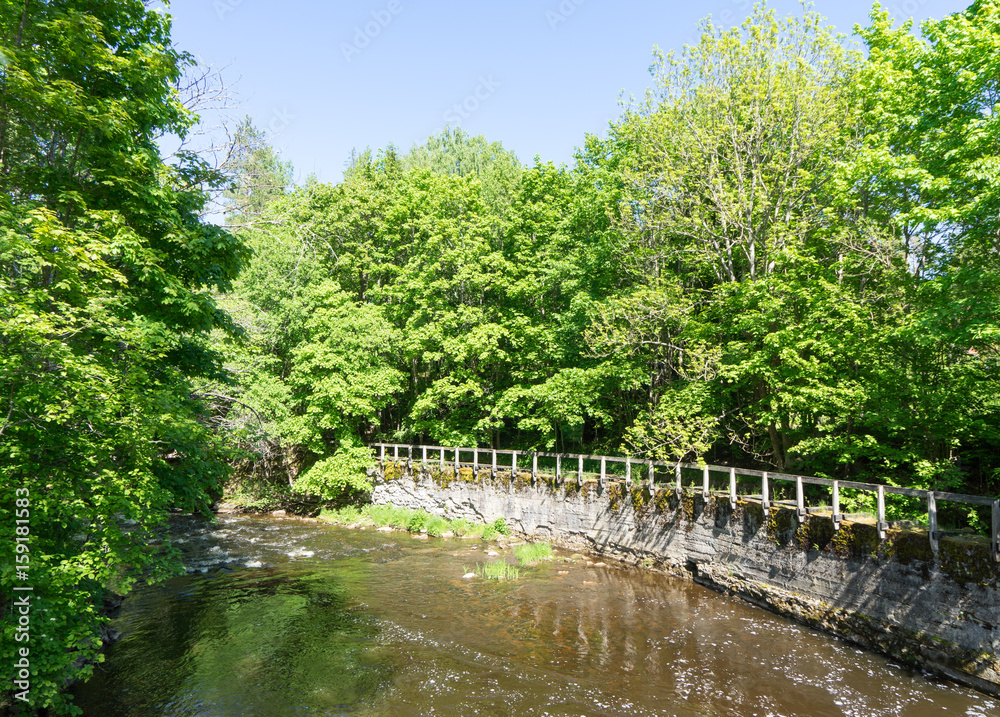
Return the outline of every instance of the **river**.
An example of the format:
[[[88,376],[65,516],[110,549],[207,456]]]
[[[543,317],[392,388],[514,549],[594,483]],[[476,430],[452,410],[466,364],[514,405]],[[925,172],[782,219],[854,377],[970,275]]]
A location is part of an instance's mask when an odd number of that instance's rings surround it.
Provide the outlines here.
[[[220,516],[216,525],[194,518],[175,519],[173,527],[190,573],[157,586],[138,588],[125,602],[112,626],[124,633],[88,682],[72,688],[87,717],[263,717],[352,714],[359,717],[450,716],[541,716],[924,717],[938,715],[1000,716],[1000,702],[974,691],[942,681],[686,581],[558,551],[555,560],[523,569],[519,580],[503,582],[461,577],[478,563],[507,558],[510,551],[481,541],[435,538],[420,541],[407,534],[348,529],[313,521],[249,516]]]

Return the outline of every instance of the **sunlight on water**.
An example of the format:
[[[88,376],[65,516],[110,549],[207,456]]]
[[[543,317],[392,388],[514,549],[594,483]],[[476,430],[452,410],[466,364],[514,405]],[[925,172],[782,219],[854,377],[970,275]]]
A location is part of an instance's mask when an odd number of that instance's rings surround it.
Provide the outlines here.
[[[519,581],[501,582],[461,578],[477,561],[511,559],[509,547],[499,548],[500,557],[487,559],[481,542],[438,539],[416,541],[408,535],[349,530],[312,522],[231,515],[212,526],[191,518],[176,521],[188,573],[159,587],[139,590],[127,600],[114,626],[125,634],[89,683],[73,688],[78,704],[92,717],[264,717],[292,715],[357,715],[363,717],[422,715],[572,716],[651,715],[761,717],[920,717],[943,714],[983,717],[1000,714],[1000,703],[969,690],[924,676],[844,643],[692,584],[628,568],[600,567],[558,551],[554,561],[523,569]]]

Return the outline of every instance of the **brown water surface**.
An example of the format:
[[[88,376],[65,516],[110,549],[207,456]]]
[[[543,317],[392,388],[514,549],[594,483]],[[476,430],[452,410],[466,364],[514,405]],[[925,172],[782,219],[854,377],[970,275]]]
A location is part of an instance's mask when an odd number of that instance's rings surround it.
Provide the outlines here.
[[[231,515],[213,525],[187,518],[175,524],[190,573],[160,586],[140,589],[128,599],[114,625],[125,634],[89,683],[73,689],[85,715],[97,717],[263,717],[297,715],[407,716],[411,715],[602,716],[925,717],[929,715],[1000,716],[1000,703],[973,691],[933,679],[835,639],[686,582],[634,569],[589,565],[586,558],[557,552],[556,560],[525,568],[517,581],[501,582],[461,578],[477,564],[497,559],[514,560],[510,550],[481,542],[450,539],[417,540],[407,534],[349,530],[320,523]],[[488,549],[499,549],[499,558],[486,557]]]

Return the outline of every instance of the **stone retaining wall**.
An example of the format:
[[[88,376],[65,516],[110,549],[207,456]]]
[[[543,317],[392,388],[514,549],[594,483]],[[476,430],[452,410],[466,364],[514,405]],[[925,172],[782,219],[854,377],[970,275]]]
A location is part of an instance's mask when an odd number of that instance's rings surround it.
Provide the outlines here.
[[[829,516],[809,515],[800,523],[794,509],[773,505],[766,517],[759,501],[740,499],[733,510],[727,498],[688,493],[679,498],[672,490],[650,491],[620,482],[557,485],[552,476],[540,476],[533,485],[530,473],[491,475],[489,470],[479,471],[413,467],[412,475],[400,464],[387,463],[377,474],[373,502],[423,509],[446,517],[490,521],[503,516],[520,535],[577,550],[586,550],[678,574],[904,662],[908,662],[995,695],[1000,695],[1000,588],[988,541],[943,537],[938,555],[932,553],[926,531],[891,528],[886,541],[880,541],[874,524],[844,521],[836,532]]]

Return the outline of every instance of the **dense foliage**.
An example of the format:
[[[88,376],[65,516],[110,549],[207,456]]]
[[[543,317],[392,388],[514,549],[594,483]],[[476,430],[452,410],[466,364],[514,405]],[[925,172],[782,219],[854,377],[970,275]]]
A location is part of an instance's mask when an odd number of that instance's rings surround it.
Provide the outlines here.
[[[864,38],[868,57],[851,50],[812,13],[784,20],[759,7],[742,27],[721,30],[706,23],[700,44],[655,59],[653,90],[627,108],[605,138],[588,137],[572,169],[537,162],[523,169],[497,145],[450,129],[403,155],[394,148],[355,155],[342,183],[301,187],[272,203],[248,238],[255,257],[229,300],[250,333],[253,350],[238,358],[243,402],[255,406],[298,488],[328,497],[366,487],[362,472],[348,470],[360,445],[378,439],[457,445],[580,448],[675,459],[702,457],[820,475],[971,492],[995,492],[1000,466],[997,405],[997,175],[996,78],[997,3],[976,3],[965,12],[925,25],[923,40],[876,8]]]
[[[181,106],[174,88],[190,59],[170,48],[168,16],[147,11],[143,1],[20,3],[4,1],[0,6],[0,366],[0,520],[5,528],[0,550],[0,593],[4,617],[0,653],[5,693],[21,647],[30,649],[30,706],[60,712],[68,707],[59,691],[68,680],[88,675],[98,651],[101,601],[110,591],[122,593],[143,573],[156,577],[176,568],[177,561],[155,545],[154,532],[170,507],[201,510],[226,474],[228,446],[206,425],[196,386],[221,378],[219,355],[207,344],[209,330],[233,330],[212,299],[212,292],[228,290],[246,252],[234,236],[200,219],[206,182],[222,181],[197,158],[186,154],[165,165],[156,139],[165,133],[185,134],[194,120]],[[13,586],[31,587],[28,641],[15,637],[21,610],[12,608]],[[29,539],[15,546],[15,510],[18,535]]]
[[[601,136],[587,136],[572,167],[521,163],[499,144],[450,128],[404,153],[393,147],[354,154],[341,183],[291,185],[292,171],[248,120],[240,125],[226,192],[230,233],[201,220],[206,187],[221,187],[221,177],[192,153],[165,164],[155,140],[165,133],[184,134],[194,122],[173,88],[189,58],[170,48],[168,19],[136,0],[18,4],[0,0],[0,446],[0,520],[14,527],[17,489],[30,494],[31,560],[27,582],[15,572],[14,543],[0,546],[4,615],[11,616],[10,587],[32,584],[32,704],[66,709],[58,690],[66,679],[86,674],[96,651],[101,599],[109,590],[124,592],[138,574],[163,575],[175,566],[152,534],[168,508],[203,509],[233,466],[236,482],[334,501],[368,491],[369,442],[379,440],[618,453],[675,460],[697,458],[908,486],[996,495],[1000,478],[1000,174],[996,78],[1000,76],[1000,2],[985,0],[914,33],[876,7],[857,53],[811,13],[784,20],[759,7],[741,28],[705,27],[699,45],[654,57],[652,89]],[[0,661],[14,664],[13,622],[6,620]]]

